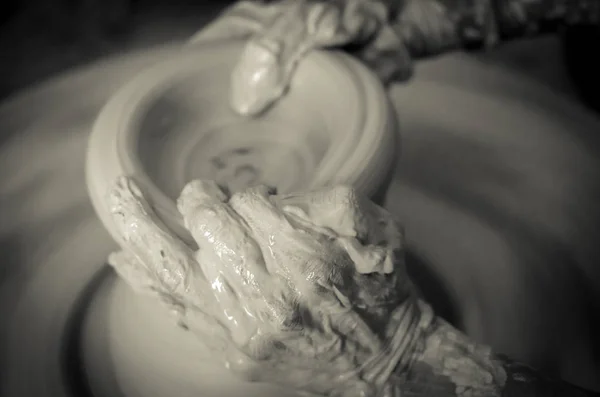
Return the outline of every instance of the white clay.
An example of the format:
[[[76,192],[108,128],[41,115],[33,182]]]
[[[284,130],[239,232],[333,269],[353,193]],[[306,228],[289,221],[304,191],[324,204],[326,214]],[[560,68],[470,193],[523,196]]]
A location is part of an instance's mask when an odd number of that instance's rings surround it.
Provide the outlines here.
[[[582,331],[589,320],[580,296],[598,290],[598,223],[596,213],[600,166],[593,138],[600,129],[599,121],[574,102],[518,74],[459,55],[424,63],[412,83],[394,88],[391,94],[402,116],[402,161],[387,200],[389,211],[405,225],[408,242],[448,288],[468,334],[526,362],[558,367],[566,380],[596,388],[599,370],[580,353],[591,351],[590,338]],[[130,53],[65,74],[3,103],[0,113],[8,140],[2,145],[0,160],[4,174],[0,184],[5,200],[1,207],[3,239],[19,244],[19,251],[6,250],[0,289],[3,298],[0,311],[7,326],[2,328],[2,397],[63,397],[71,395],[61,366],[56,363],[69,331],[72,315],[83,290],[104,267],[105,256],[116,246],[90,207],[82,168],[91,124],[103,105],[149,64],[188,57],[176,46],[165,49]],[[239,382],[214,369],[212,361],[199,357],[197,337],[176,327],[174,320],[157,309],[156,301],[137,294],[109,273],[88,309],[82,344],[83,365],[88,371],[91,391],[98,396],[198,396],[299,397],[289,390]],[[102,138],[114,146],[112,125],[98,129],[93,151],[101,149],[93,172],[102,180],[113,182],[117,174],[101,174],[113,167]],[[549,237],[541,241],[516,233],[524,228]],[[555,249],[564,247],[581,261],[567,262]],[[518,54],[540,45],[537,41],[523,45]],[[590,287],[572,282],[583,273]],[[541,46],[555,48],[552,38],[541,40]],[[545,281],[539,287],[531,284],[532,277]],[[456,197],[472,197],[468,206]],[[205,323],[186,316],[185,322]],[[98,189],[103,200],[106,185]],[[180,32],[181,21],[171,28]]]
[[[496,396],[500,388],[501,371],[491,363],[491,356],[444,322],[440,327],[429,306],[420,301],[408,279],[400,253],[403,248],[402,234],[388,212],[356,194],[354,190],[345,186],[326,188],[311,193],[276,196],[271,188],[261,185],[230,195],[212,181],[192,181],[183,190],[177,203],[184,222],[199,247],[195,254],[163,230],[133,180],[122,177],[114,185],[110,195],[112,215],[122,236],[123,260],[110,262],[128,282],[140,289],[140,282],[130,268],[137,267],[146,275],[144,286],[170,307],[177,301],[183,317],[212,317],[206,322],[189,323],[188,327],[200,327],[201,343],[211,346],[211,335],[217,336],[217,347],[228,342],[225,366],[244,379],[281,384],[298,390],[331,396],[351,397],[359,390],[367,397],[380,395],[390,397],[404,386],[400,378],[412,372],[415,361],[425,363],[432,371],[433,381],[452,382],[458,396]],[[464,388],[475,391],[470,394],[460,392]]]
[[[372,197],[384,191],[390,169],[394,166],[397,134],[395,116],[382,85],[362,64],[343,54],[314,52],[296,69],[294,82],[284,99],[258,118],[243,118],[231,111],[226,88],[235,64],[244,50],[241,41],[215,44],[199,44],[187,48],[176,57],[160,62],[144,71],[121,89],[105,106],[98,118],[91,135],[87,168],[90,194],[97,212],[109,230],[116,235],[105,199],[109,186],[120,174],[135,175],[165,226],[189,243],[194,243],[176,207],[175,199],[187,181],[200,178],[215,180],[234,191],[261,183],[277,187],[281,193],[339,183],[353,185],[364,195]],[[257,60],[269,61],[269,53],[265,51],[265,57]]]
[[[297,0],[282,4],[278,12],[262,23],[266,25],[258,29],[247,45],[232,74],[230,98],[233,109],[240,114],[247,116],[256,116],[282,97],[289,87],[298,65],[311,51],[321,48],[338,46],[355,40],[360,41],[363,36],[371,36],[386,19],[387,8],[377,1],[352,0],[348,1],[323,3],[303,0]],[[237,23],[231,19],[230,25]],[[262,7],[255,4],[256,9]]]

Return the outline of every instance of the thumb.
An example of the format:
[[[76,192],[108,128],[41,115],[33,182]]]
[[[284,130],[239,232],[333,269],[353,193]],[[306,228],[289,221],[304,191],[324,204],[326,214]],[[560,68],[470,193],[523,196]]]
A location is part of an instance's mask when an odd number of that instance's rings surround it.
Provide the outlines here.
[[[253,35],[233,72],[231,88],[231,105],[239,114],[254,115],[264,110],[284,94],[299,63],[310,51],[320,48],[336,47],[352,43],[359,45],[373,35],[387,19],[387,7],[377,1],[355,0],[334,0],[330,1],[304,0],[289,0],[274,5],[275,15],[268,25]]]

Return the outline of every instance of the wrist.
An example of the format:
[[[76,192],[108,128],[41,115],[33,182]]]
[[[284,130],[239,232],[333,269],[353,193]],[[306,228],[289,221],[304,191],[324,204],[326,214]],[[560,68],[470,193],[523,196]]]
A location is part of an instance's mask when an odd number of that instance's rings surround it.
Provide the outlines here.
[[[409,371],[421,349],[423,339],[427,334],[427,330],[430,329],[435,318],[431,307],[415,297],[411,296],[401,305],[393,311],[387,324],[386,333],[382,336],[387,345],[381,350],[385,353],[379,355],[363,366],[363,376],[379,384],[385,383],[390,376]]]
[[[464,334],[437,316],[424,332],[408,370],[396,369],[397,386],[405,392],[428,394],[438,394],[459,395],[466,393],[471,396],[498,397],[502,395],[502,391],[506,382],[506,373],[502,365],[495,358],[489,348],[474,343]]]
[[[338,397],[361,395],[393,397],[398,388],[400,378],[399,374],[404,374],[409,371],[421,346],[421,342],[424,332],[429,328],[434,318],[432,309],[415,298],[411,296],[400,305],[391,313],[384,331],[377,336],[381,343],[378,348],[369,355],[358,361],[355,369],[336,378],[342,382],[336,382],[339,386],[325,395]]]

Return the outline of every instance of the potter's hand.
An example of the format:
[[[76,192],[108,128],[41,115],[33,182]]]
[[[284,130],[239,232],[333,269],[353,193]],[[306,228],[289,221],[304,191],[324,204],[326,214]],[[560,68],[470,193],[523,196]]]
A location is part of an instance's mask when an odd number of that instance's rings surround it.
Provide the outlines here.
[[[406,78],[410,73],[410,58],[396,32],[387,25],[392,11],[385,1],[373,0],[285,0],[274,2],[262,2],[243,1],[224,12],[217,20],[200,32],[192,41],[205,41],[232,38],[250,38],[245,50],[233,73],[232,79],[231,98],[232,107],[240,114],[251,115],[259,113],[283,95],[298,63],[312,49],[344,46],[350,44],[355,48],[354,53],[369,66],[385,81]]]
[[[245,1],[237,3],[194,37],[192,41],[244,38],[250,39],[232,77],[231,101],[233,109],[242,114],[251,115],[259,113],[283,95],[300,60],[311,50],[321,48],[342,47],[361,60],[375,72],[384,83],[407,79],[412,73],[411,59],[430,56],[461,48],[490,48],[502,39],[523,37],[542,30],[541,26],[560,26],[560,21],[572,23],[598,22],[600,18],[600,3],[587,0],[573,0],[564,3],[542,0],[326,0],[281,0],[277,1]]]
[[[409,370],[423,330],[433,321],[431,311],[427,305],[418,302],[406,275],[400,254],[402,244],[400,232],[385,210],[357,197],[352,189],[339,187],[303,195],[274,196],[266,187],[255,187],[230,197],[214,183],[198,181],[190,183],[181,194],[177,204],[186,226],[200,247],[195,252],[164,230],[134,182],[122,177],[114,187],[110,196],[113,219],[120,233],[123,250],[111,256],[110,262],[127,281],[138,288],[153,293],[175,310],[188,328],[200,334],[203,342],[222,350],[222,354],[212,354],[214,358],[225,357],[228,368],[248,379],[274,383],[322,395],[357,396],[389,395],[396,389],[391,378]]]
[[[120,177],[110,193],[111,211],[123,249],[108,258],[117,272],[136,289],[153,294],[173,311],[187,328],[200,335],[199,342],[211,346],[214,359],[224,358],[230,370],[250,380],[268,382],[325,396],[393,397],[397,396],[484,397],[517,396],[590,396],[594,394],[559,381],[546,378],[528,367],[491,354],[490,348],[476,344],[465,335],[432,313],[431,308],[419,299],[407,277],[400,253],[403,247],[400,231],[385,210],[357,196],[351,188],[338,187],[300,195],[277,196],[264,187],[256,187],[230,196],[212,182],[195,181],[186,186],[178,201],[178,207],[199,249],[192,249],[166,231],[133,181]]]

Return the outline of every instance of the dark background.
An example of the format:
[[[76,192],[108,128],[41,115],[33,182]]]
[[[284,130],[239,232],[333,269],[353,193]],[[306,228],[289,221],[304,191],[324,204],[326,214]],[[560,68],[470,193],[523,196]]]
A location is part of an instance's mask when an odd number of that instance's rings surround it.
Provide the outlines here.
[[[224,0],[28,0],[21,2],[17,0],[8,0],[0,8],[0,41],[0,95],[3,97],[32,83],[43,79],[65,69],[116,53],[176,39],[182,39],[191,34],[207,20],[214,17],[218,10],[232,2]]]

